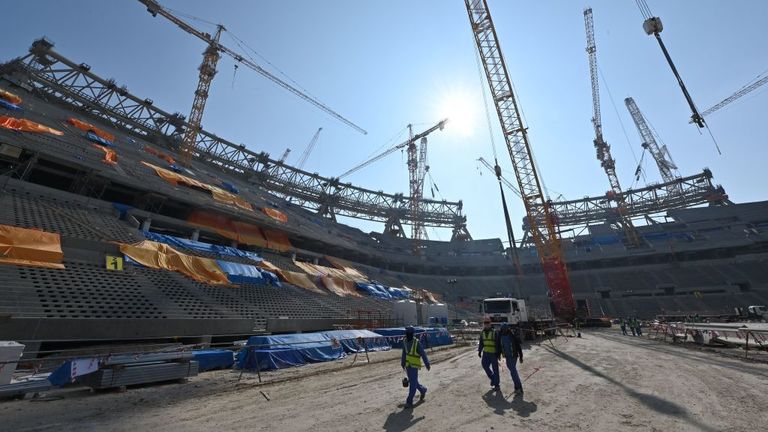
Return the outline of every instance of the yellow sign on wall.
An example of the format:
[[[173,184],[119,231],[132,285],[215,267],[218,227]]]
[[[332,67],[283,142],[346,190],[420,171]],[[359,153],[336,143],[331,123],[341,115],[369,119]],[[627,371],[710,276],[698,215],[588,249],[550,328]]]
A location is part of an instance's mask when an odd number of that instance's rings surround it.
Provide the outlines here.
[[[123,271],[123,258],[118,256],[114,256],[106,255],[106,267],[108,270],[119,271]]]

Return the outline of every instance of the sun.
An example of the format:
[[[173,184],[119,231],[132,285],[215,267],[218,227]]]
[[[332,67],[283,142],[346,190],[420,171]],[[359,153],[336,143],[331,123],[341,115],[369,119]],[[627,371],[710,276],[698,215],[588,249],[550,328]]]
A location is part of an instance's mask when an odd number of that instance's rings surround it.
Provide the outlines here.
[[[448,122],[446,126],[446,131],[450,133],[455,133],[462,137],[467,137],[473,134],[477,123],[478,108],[476,100],[469,91],[461,89],[452,89],[439,96],[436,102],[438,116],[441,118],[447,118]]]

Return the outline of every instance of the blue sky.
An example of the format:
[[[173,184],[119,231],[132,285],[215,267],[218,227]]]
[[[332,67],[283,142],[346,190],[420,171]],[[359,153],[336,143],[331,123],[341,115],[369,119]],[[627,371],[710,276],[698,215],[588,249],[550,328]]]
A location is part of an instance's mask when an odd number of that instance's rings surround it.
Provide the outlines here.
[[[332,177],[361,162],[413,122],[418,131],[440,120],[446,104],[460,105],[466,118],[429,137],[431,175],[441,192],[436,197],[462,201],[474,238],[506,237],[497,186],[491,174],[478,169],[477,157],[492,158],[491,149],[473,40],[462,0],[314,1],[195,1],[165,0],[160,3],[212,22],[220,22],[316,97],[370,132],[364,137],[242,66],[233,78],[233,61],[221,59],[203,120],[203,127],[232,141],[279,157],[287,146],[294,150],[287,161],[295,162],[318,127],[324,127],[318,143],[304,168]],[[633,0],[557,1],[489,1],[507,63],[525,115],[534,153],[550,196],[572,199],[604,193],[610,187],[592,149],[591,99],[582,10],[589,5],[594,11],[598,59],[616,106],[618,117],[604,84],[601,90],[605,139],[611,144],[622,186],[629,188],[642,148],[636,131],[622,100],[631,95],[667,145],[683,176],[693,174],[708,166],[735,202],[768,200],[768,129],[764,128],[768,103],[768,86],[707,119],[724,153],[719,156],[710,138],[688,123],[690,112],[655,40],[643,33],[641,16]],[[189,113],[204,44],[160,17],[152,18],[138,1],[28,1],[5,4],[5,19],[17,23],[0,44],[0,61],[23,55],[33,40],[44,35],[56,44],[55,50],[74,60],[90,64],[95,74],[114,78],[138,96],[152,98],[162,109]],[[677,2],[648,0],[651,10],[664,21],[663,38],[697,105],[701,110],[721,100],[768,68],[768,2],[753,0]],[[347,178],[369,189],[408,193],[405,156],[397,153]],[[492,111],[492,130],[504,169],[512,170]],[[519,200],[510,194],[511,212],[517,236],[524,211]],[[660,178],[650,157],[645,158],[646,181],[655,182]],[[381,230],[381,224],[353,222],[364,230]],[[430,238],[447,240],[451,233],[429,231]],[[197,27],[212,32],[210,24],[191,21]],[[236,48],[234,41],[226,34],[221,42]]]

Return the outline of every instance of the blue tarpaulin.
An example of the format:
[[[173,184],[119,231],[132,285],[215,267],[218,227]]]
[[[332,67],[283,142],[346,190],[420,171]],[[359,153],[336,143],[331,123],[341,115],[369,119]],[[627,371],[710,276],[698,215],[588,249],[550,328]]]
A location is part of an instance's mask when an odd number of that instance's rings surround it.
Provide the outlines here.
[[[415,334],[419,336],[421,340],[425,342],[427,347],[433,347],[453,344],[452,338],[449,332],[443,328],[414,327]],[[405,327],[398,327],[396,328],[383,328],[373,329],[373,332],[386,337],[393,348],[402,348],[402,341],[405,335]]]
[[[379,286],[367,283],[357,282],[356,285],[358,289],[365,292],[370,295],[374,297],[385,299],[391,299],[392,295],[382,286]]]
[[[221,269],[227,276],[230,282],[237,284],[263,284],[268,281],[262,274],[262,270],[252,265],[235,263],[219,260],[217,260],[217,263]]]
[[[23,109],[21,107],[15,104],[9,102],[1,98],[0,99],[0,107],[4,108],[8,110],[18,111]]]
[[[339,359],[350,353],[369,351],[382,351],[390,349],[390,344],[385,338],[378,334],[367,330],[337,330],[331,331],[311,333],[262,336],[254,336],[248,339],[246,346],[238,353],[237,360],[238,367],[248,369],[255,369],[268,370],[299,366],[309,363],[323,362]]]
[[[86,132],[85,137],[89,140],[101,145],[109,147],[115,147],[114,143],[103,138],[90,131]]]
[[[222,189],[223,189],[230,192],[234,194],[239,194],[239,189],[234,185],[228,182],[222,181],[221,184]]]
[[[226,350],[197,350],[192,352],[194,358],[198,363],[198,371],[205,371],[219,369],[227,369],[232,367],[234,363],[234,352]]]
[[[153,241],[170,245],[171,246],[203,252],[207,252],[217,254],[221,256],[231,256],[244,258],[259,262],[263,260],[259,255],[253,252],[241,250],[233,247],[217,245],[172,236],[145,231],[143,233],[146,238]]]

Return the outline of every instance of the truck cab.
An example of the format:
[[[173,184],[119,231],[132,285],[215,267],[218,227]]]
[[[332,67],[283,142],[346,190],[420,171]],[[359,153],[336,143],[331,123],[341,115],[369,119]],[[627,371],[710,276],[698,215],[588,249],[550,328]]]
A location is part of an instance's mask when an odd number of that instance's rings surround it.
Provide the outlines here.
[[[512,325],[517,325],[528,321],[528,313],[524,300],[506,297],[500,297],[496,298],[488,298],[483,300],[482,305],[482,309],[483,317],[489,319],[493,325],[500,325],[504,323]]]

